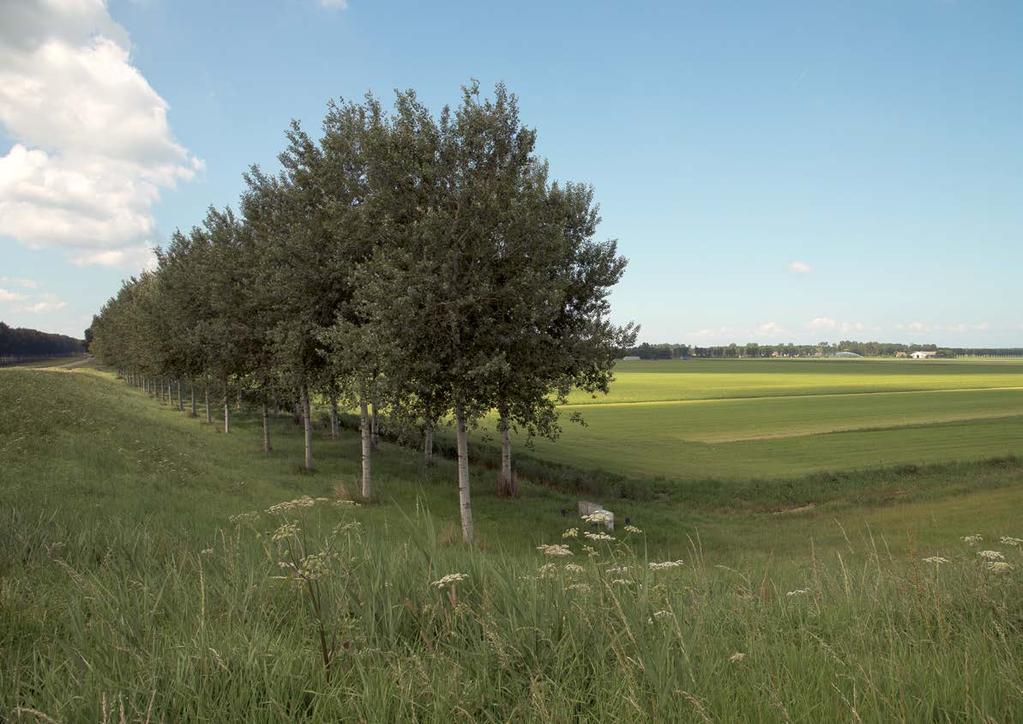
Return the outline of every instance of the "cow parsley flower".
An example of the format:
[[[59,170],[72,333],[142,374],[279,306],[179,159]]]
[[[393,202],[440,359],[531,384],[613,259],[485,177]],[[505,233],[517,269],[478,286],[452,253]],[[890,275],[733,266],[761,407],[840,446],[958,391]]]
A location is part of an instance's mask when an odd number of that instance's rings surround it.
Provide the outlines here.
[[[608,511],[603,510],[599,510],[587,515],[581,516],[584,521],[591,524],[607,525],[613,521],[613,514]]]
[[[272,540],[276,542],[295,536],[301,531],[295,523],[288,522],[281,525],[272,535]]]
[[[962,540],[969,545],[974,546],[978,544],[983,541],[983,537],[978,534],[973,534],[962,537]]]
[[[329,562],[330,556],[326,553],[309,554],[301,560],[301,564],[298,570],[299,575],[306,580],[311,581],[316,581],[326,576],[329,572]]]
[[[603,532],[599,532],[595,533],[587,531],[588,532],[584,532],[584,536],[588,539],[594,541],[611,541],[615,540],[613,536]]]
[[[547,556],[556,557],[564,557],[574,555],[567,545],[561,544],[543,544],[536,546],[536,549]]]
[[[544,578],[553,576],[557,570],[557,566],[553,563],[546,563],[538,568],[537,572],[539,578]]]
[[[978,556],[982,558],[987,561],[1004,561],[1004,556],[1001,552],[992,550],[983,550],[978,552]]]
[[[618,566],[606,569],[608,574],[624,574],[629,572],[630,568],[629,566]]]
[[[684,565],[684,561],[680,560],[673,560],[675,561],[653,562],[649,562],[649,567],[651,571],[656,571],[674,568]]]
[[[578,528],[573,527],[565,531],[562,535],[562,539],[571,539],[578,538],[579,532]]]
[[[569,573],[574,574],[581,573],[585,571],[584,567],[580,565],[571,563],[564,565],[564,570]]]
[[[232,524],[239,525],[256,522],[259,518],[260,513],[254,511],[231,515],[229,519]]]
[[[448,587],[452,587],[458,583],[469,578],[468,574],[460,573],[449,573],[438,580],[431,583],[431,585],[439,589],[442,589]]]
[[[1020,547],[1023,543],[1023,539],[1009,536],[1001,536],[1000,541],[1003,545],[1007,545],[1016,547]]]
[[[729,662],[734,664],[742,662],[746,658],[746,654],[742,652],[734,652],[729,658]]]
[[[922,559],[925,563],[938,565],[945,564],[950,562],[948,559],[941,556],[931,556]]]
[[[576,584],[569,585],[566,590],[577,591],[585,593],[591,591],[591,585],[584,583],[574,583]]]
[[[587,545],[583,545],[582,549],[588,556],[593,557],[599,555],[598,551],[594,547]]]
[[[986,564],[987,569],[993,573],[999,573],[997,574],[1007,573],[1013,570],[1015,568],[1010,564],[1003,561],[994,561]]]
[[[628,533],[637,534],[641,534],[643,531],[639,528],[633,525],[629,524],[629,525],[624,526],[624,530]]]

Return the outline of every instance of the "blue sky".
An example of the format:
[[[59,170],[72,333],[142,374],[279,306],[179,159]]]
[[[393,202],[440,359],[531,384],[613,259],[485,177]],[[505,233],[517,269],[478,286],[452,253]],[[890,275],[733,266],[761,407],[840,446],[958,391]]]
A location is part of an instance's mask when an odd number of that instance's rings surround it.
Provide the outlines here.
[[[273,166],[287,124],[294,116],[314,131],[328,99],[413,87],[431,107],[457,102],[459,86],[474,77],[486,87],[502,79],[520,98],[523,120],[539,131],[539,147],[556,177],[593,183],[602,207],[601,235],[618,239],[630,268],[613,298],[616,319],[641,323],[643,340],[707,343],[876,339],[956,345],[1023,346],[1023,3],[974,1],[607,3],[593,2],[433,3],[350,0],[347,7],[325,6],[318,0],[226,2],[82,0],[90,12],[56,19],[44,0],[25,0],[40,5],[40,16],[16,21],[59,30],[61,42],[91,54],[100,35],[131,51],[88,75],[101,86],[87,97],[107,105],[95,111],[94,135],[60,127],[40,130],[31,110],[69,105],[72,90],[47,80],[42,101],[0,91],[0,154],[10,163],[0,166],[0,318],[12,323],[79,334],[102,302],[144,261],[138,250],[200,220],[208,205],[236,204],[244,168],[253,162]],[[66,187],[46,180],[87,168],[94,146],[104,145],[104,182],[61,208],[59,229],[36,223],[56,204],[32,206],[39,187],[56,192]],[[10,66],[29,79],[64,67],[27,43],[7,38]],[[124,93],[103,81],[127,67],[140,75]],[[166,124],[152,120],[163,99]],[[85,248],[73,234],[89,228]],[[135,112],[142,121],[115,125]],[[136,182],[121,184],[121,169]]]

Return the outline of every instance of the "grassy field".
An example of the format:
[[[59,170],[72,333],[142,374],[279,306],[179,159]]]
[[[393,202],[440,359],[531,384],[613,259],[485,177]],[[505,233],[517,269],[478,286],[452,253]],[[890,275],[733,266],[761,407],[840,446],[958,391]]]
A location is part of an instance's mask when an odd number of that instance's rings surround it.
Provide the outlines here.
[[[536,441],[536,454],[542,458],[639,477],[661,477],[674,480],[776,478],[816,472],[972,459],[1023,453],[1023,362],[936,360],[693,360],[620,363],[610,396],[594,398],[576,394],[564,411],[581,413],[587,427],[567,424],[558,442]]]
[[[301,435],[289,419],[274,420],[275,452],[264,458],[255,421],[242,414],[232,435],[224,435],[94,370],[0,370],[0,668],[0,719],[11,721],[283,721],[392,720],[1013,721],[1023,716],[1023,556],[1008,536],[1023,536],[1018,511],[1023,503],[1023,465],[1015,460],[760,481],[691,482],[685,499],[605,501],[643,532],[616,531],[613,542],[561,537],[578,520],[560,513],[577,498],[524,482],[521,499],[496,498],[492,469],[472,469],[480,551],[458,545],[455,476],[450,460],[426,470],[409,450],[384,444],[376,461],[379,499],[359,507],[334,502],[356,486],[358,442],[351,432],[336,443],[317,430],[317,473],[300,473]],[[309,507],[268,513],[272,505],[306,495],[327,499]],[[572,557],[544,558],[535,545],[567,543]],[[996,549],[1012,569],[991,569],[977,551]],[[320,621],[333,658],[325,668],[320,643]],[[459,584],[432,585],[450,572],[468,575]],[[647,563],[668,560],[684,563],[654,571]],[[974,548],[961,539],[974,533],[985,539]],[[284,566],[296,552],[301,576]]]

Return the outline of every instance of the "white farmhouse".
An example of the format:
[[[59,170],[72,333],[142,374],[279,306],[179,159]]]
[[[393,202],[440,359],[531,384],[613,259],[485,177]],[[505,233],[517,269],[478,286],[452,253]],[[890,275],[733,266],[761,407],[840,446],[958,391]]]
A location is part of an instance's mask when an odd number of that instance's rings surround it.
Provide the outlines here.
[[[915,351],[910,354],[912,359],[926,359],[931,358],[936,356],[937,352],[935,351]]]

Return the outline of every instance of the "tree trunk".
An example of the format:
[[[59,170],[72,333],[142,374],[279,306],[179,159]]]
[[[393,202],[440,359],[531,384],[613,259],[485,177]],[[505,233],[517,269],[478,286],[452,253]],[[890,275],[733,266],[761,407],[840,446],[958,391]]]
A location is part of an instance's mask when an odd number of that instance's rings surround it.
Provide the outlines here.
[[[179,411],[184,411],[183,401],[182,394],[182,387],[181,382],[179,379],[176,384],[177,390],[177,407]]]
[[[366,398],[362,397],[360,400],[360,422],[361,444],[362,470],[362,495],[364,499],[369,499],[372,495],[371,458],[372,454],[371,427]]]
[[[209,397],[209,389],[208,385],[204,385],[204,390],[205,412],[206,422],[212,425],[212,418]]]
[[[427,466],[432,466],[433,462],[433,453],[434,443],[433,439],[434,435],[434,428],[432,423],[429,423],[426,427],[424,433],[424,447],[423,451],[424,457],[424,464]]]
[[[371,405],[371,442],[373,450],[377,450],[379,445],[379,423],[376,403],[374,401]]]
[[[265,402],[262,406],[262,417],[263,439],[263,451],[268,454],[272,450],[271,445],[268,408],[267,404]]]
[[[223,405],[224,425],[223,429],[224,433],[230,433],[230,409],[228,389],[227,384],[225,380],[225,387],[223,397]]]
[[[301,403],[303,414],[304,437],[305,449],[304,468],[308,471],[314,470],[314,466],[312,448],[312,427],[311,408],[308,387],[303,385],[301,392]]]
[[[516,481],[513,476],[510,431],[510,425],[507,417],[502,415],[499,422],[499,427],[501,434],[501,468],[498,480],[498,495],[505,497],[514,497],[518,494]]]
[[[456,419],[456,434],[457,438],[459,501],[463,542],[469,545],[473,545],[474,537],[471,502],[470,498],[468,446],[466,425],[461,405],[456,405],[455,409]]]
[[[196,407],[196,399],[195,395],[194,382],[190,382],[190,417],[194,418],[197,416]]]
[[[338,403],[336,397],[332,397],[330,403],[331,403],[330,414],[331,436],[332,439],[337,440],[339,437],[338,410]]]

